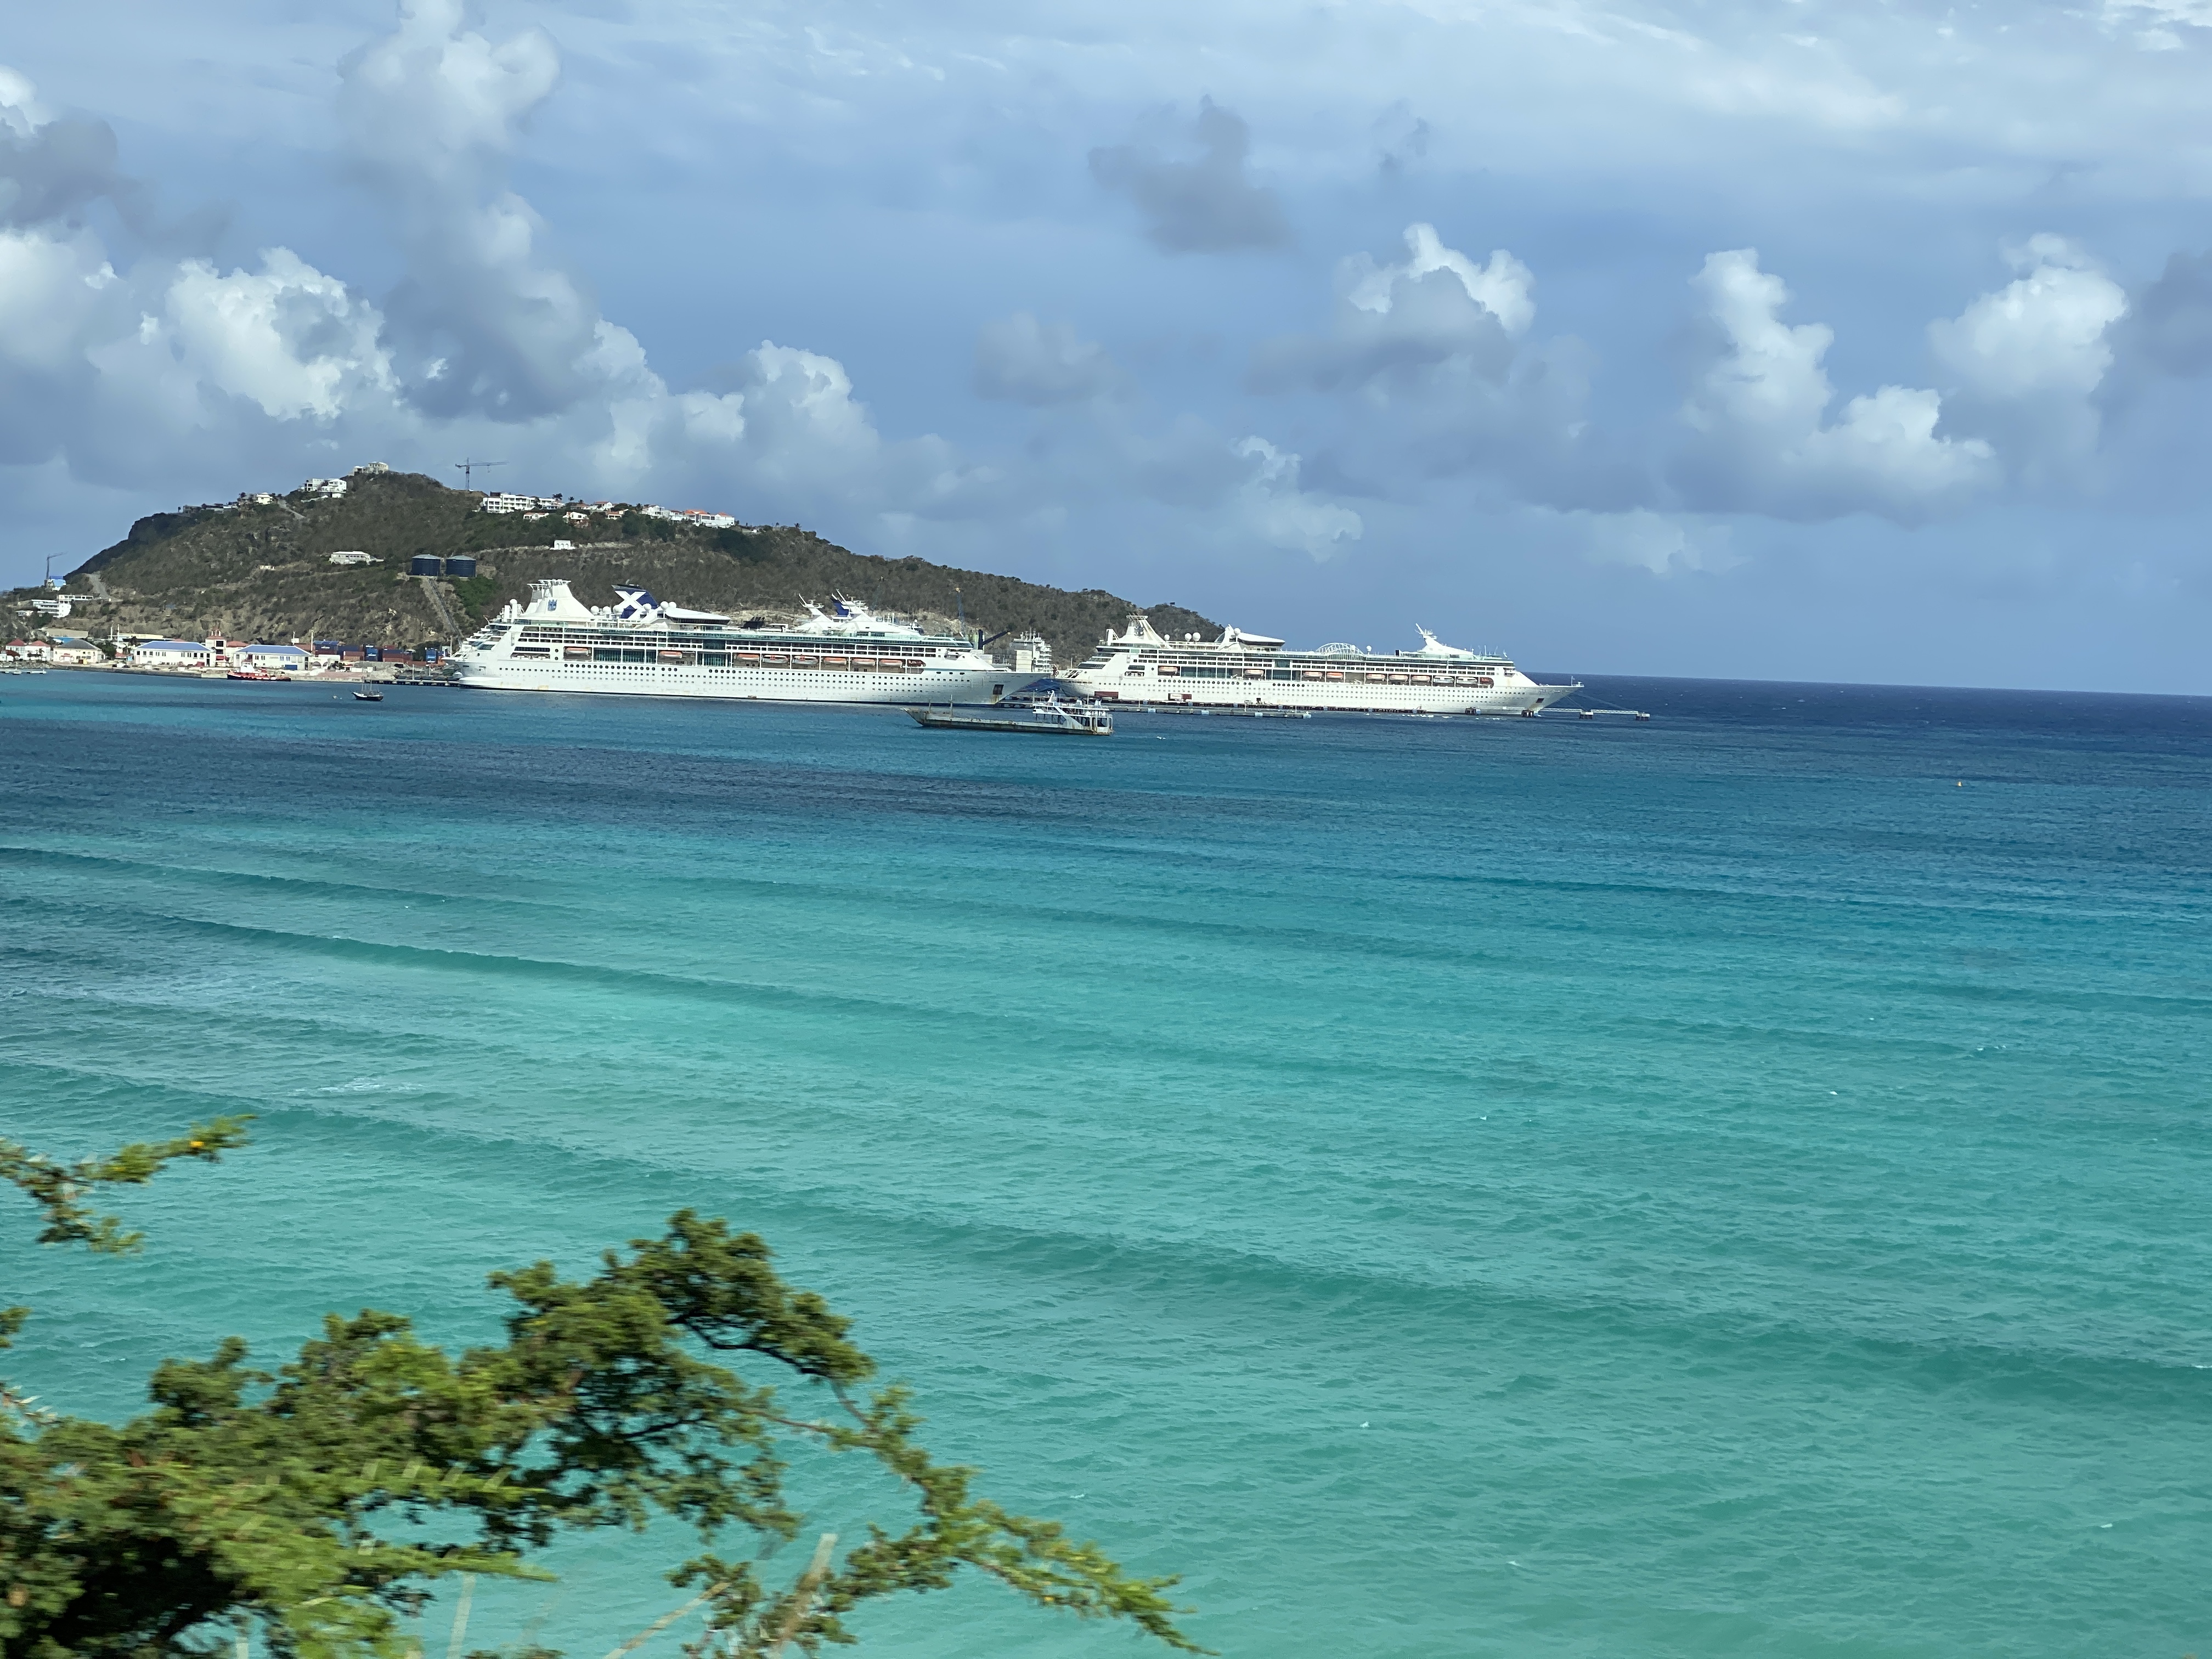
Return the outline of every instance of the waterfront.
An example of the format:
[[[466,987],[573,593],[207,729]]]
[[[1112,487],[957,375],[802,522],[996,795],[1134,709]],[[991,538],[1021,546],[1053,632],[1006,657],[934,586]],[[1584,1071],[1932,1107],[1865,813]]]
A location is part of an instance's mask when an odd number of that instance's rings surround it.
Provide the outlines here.
[[[2207,1639],[2212,1412],[2204,1321],[2212,703],[2188,701],[1594,681],[1595,699],[1654,710],[1654,722],[1128,720],[1113,744],[1018,744],[920,732],[898,714],[395,691],[374,710],[283,687],[52,673],[0,693],[0,857],[9,912],[0,1085],[65,1151],[240,1108],[262,1114],[257,1150],[124,1200],[152,1239],[143,1261],[29,1258],[11,1297],[42,1308],[11,1369],[55,1404],[121,1412],[148,1360],[240,1330],[274,1352],[331,1307],[404,1307],[443,1340],[486,1333],[483,1271],[548,1253],[572,1267],[687,1203],[757,1226],[921,1395],[937,1448],[1146,1571],[1183,1570],[1207,1644],[1246,1656],[2185,1653]],[[1055,1622],[980,1590],[871,1615],[885,1650],[917,1655],[1127,1652],[1123,1633]],[[599,1651],[672,1601],[628,1544],[580,1549],[546,1639]],[[512,1640],[536,1593],[488,1600],[476,1642]]]

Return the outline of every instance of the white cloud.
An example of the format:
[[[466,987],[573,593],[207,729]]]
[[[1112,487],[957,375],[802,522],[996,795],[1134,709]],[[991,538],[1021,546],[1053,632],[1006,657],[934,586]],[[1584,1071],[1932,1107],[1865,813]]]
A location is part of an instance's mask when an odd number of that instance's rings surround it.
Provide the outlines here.
[[[558,52],[544,30],[530,28],[496,46],[482,34],[466,30],[463,0],[400,0],[398,27],[348,55],[340,65],[339,113],[353,154],[369,164],[390,167],[396,185],[409,197],[471,193],[481,188],[495,157],[512,150],[518,125],[552,92],[559,76]]]
[[[1357,310],[1382,316],[1391,313],[1401,297],[1401,283],[1409,279],[1416,282],[1436,272],[1449,272],[1470,300],[1496,318],[1506,333],[1516,337],[1524,333],[1534,318],[1534,277],[1528,268],[1505,250],[1494,250],[1486,264],[1478,267],[1467,255],[1444,246],[1432,224],[1415,222],[1403,233],[1408,257],[1400,264],[1378,266],[1366,253],[1357,254],[1347,263],[1351,278],[1345,298]]]
[[[520,120],[552,88],[558,68],[549,41],[535,31],[497,46],[469,31],[447,0],[406,5],[398,30],[347,59],[341,100],[356,162],[394,220],[408,273],[382,307],[279,246],[246,270],[150,257],[118,275],[94,232],[56,222],[0,227],[0,462],[37,463],[58,456],[83,477],[149,478],[211,466],[226,478],[273,456],[319,471],[345,453],[373,453],[437,469],[448,451],[482,447],[469,430],[495,421],[502,454],[559,483],[713,500],[757,514],[960,514],[988,493],[991,477],[932,437],[887,444],[836,358],[767,341],[746,353],[715,390],[672,393],[631,332],[601,315],[586,289],[542,256],[543,222],[501,179]],[[0,78],[0,142],[44,140],[30,84],[13,74]]]
[[[1597,562],[1633,566],[1662,577],[1688,572],[1716,573],[1733,568],[1745,562],[1731,548],[1728,526],[1640,508],[1618,513],[1569,513],[1564,518],[1581,532],[1588,556]]]
[[[607,369],[638,360],[617,343],[610,351],[606,324],[580,281],[541,253],[545,226],[531,205],[506,185],[506,169],[521,125],[551,93],[559,78],[558,52],[544,32],[532,28],[496,44],[467,27],[461,0],[404,0],[398,29],[350,54],[341,65],[338,109],[350,159],[389,213],[408,270],[386,305],[408,397],[431,416],[481,415],[499,421],[534,420],[607,392]]]
[[[1534,315],[1533,273],[1510,252],[1498,249],[1483,265],[1443,244],[1431,224],[1416,222],[1405,230],[1406,259],[1380,265],[1364,252],[1340,263],[1330,335],[1324,338],[1295,336],[1265,342],[1255,351],[1250,380],[1259,391],[1361,389],[1377,399],[1423,387],[1440,368],[1497,380],[1512,362],[1515,340],[1526,332]]]
[[[1026,311],[987,323],[979,330],[975,355],[974,386],[978,396],[1038,406],[1087,401],[1119,389],[1125,377],[1102,345],[1082,340],[1070,324],[1042,322]]]
[[[82,332],[101,305],[102,294],[115,280],[98,239],[83,229],[63,235],[41,229],[0,229],[0,362],[52,373],[63,369],[78,356]]]
[[[34,83],[21,73],[5,65],[0,65],[0,128],[18,139],[28,138],[53,118],[50,112],[38,100]]]
[[[2084,399],[2095,390],[2113,360],[2106,333],[2127,312],[2126,294],[2078,245],[2057,235],[2039,234],[2008,254],[2020,277],[2003,289],[1978,297],[1959,318],[1931,323],[1929,332],[1937,360],[1965,388],[1990,399],[2017,399],[2051,394]]]
[[[207,261],[187,261],[167,294],[167,318],[180,357],[212,386],[252,399],[271,418],[332,420],[358,388],[388,393],[392,386],[389,354],[380,343],[382,319],[374,307],[349,294],[344,284],[308,266],[288,249],[264,250],[261,271],[220,274]]]
[[[702,422],[696,402],[679,398],[696,441],[713,436],[742,440],[747,470],[754,477],[785,483],[824,483],[864,477],[883,445],[863,405],[854,399],[851,378],[837,360],[809,351],[764,342],[746,357],[742,390],[718,400],[725,410],[732,396],[742,403],[740,422],[722,413]]]
[[[1993,450],[1983,441],[1936,435],[1942,401],[1936,392],[1890,386],[1848,401],[1837,420],[1826,418],[1833,392],[1821,363],[1834,336],[1824,325],[1785,325],[1778,315],[1790,297],[1781,279],[1760,270],[1755,249],[1712,253],[1693,282],[1716,333],[1715,348],[1680,411],[1691,441],[1677,461],[1674,477],[1688,504],[1705,511],[1754,511],[1787,519],[1819,519],[1863,510],[1910,523],[1961,505],[1995,483],[2000,473]]]
[[[2142,50],[2160,52],[2179,51],[2185,44],[2177,27],[2212,28],[2212,4],[2206,0],[2106,0],[2100,15],[2109,26],[2130,29],[2135,43]]]
[[[1649,504],[1656,488],[1649,466],[1595,426],[1589,411],[1595,354],[1572,337],[1538,342],[1527,337],[1535,319],[1534,274],[1508,250],[1496,250],[1481,264],[1445,244],[1432,225],[1416,222],[1404,231],[1405,258],[1384,264],[1362,252],[1339,263],[1328,333],[1275,337],[1255,348],[1247,380],[1261,392],[1322,392],[1349,398],[1345,429],[1327,451],[1333,471],[1379,491],[1406,492],[1432,478],[1472,474],[1488,478],[1511,497],[1564,509],[1620,509]]]
[[[1356,513],[1300,489],[1300,456],[1279,450],[1263,438],[1250,435],[1236,446],[1233,454],[1249,465],[1248,474],[1235,495],[1234,510],[1239,523],[1271,545],[1305,552],[1317,562],[1325,560],[1364,533],[1363,521]]]
[[[2114,362],[2113,331],[2130,310],[2126,293],[2079,246],[2056,235],[2039,234],[2007,253],[2019,276],[2003,289],[1980,296],[1956,319],[1937,320],[1928,330],[1934,356],[1951,381],[1953,420],[1996,440],[2018,475],[2034,480],[2077,477],[2100,441],[2100,415],[2094,398]]]

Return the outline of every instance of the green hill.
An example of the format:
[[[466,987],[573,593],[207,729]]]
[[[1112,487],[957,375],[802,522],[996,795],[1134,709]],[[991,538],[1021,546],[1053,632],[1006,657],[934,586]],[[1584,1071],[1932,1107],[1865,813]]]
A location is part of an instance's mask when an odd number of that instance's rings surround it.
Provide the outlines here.
[[[573,525],[559,514],[537,518],[480,512],[481,492],[453,489],[422,474],[356,472],[335,499],[301,490],[259,504],[200,507],[152,515],[71,573],[67,589],[88,630],[410,646],[452,641],[542,577],[566,577],[586,603],[611,604],[614,583],[642,585],[672,603],[744,617],[783,613],[841,592],[880,609],[949,627],[957,615],[989,634],[1032,629],[1048,640],[1062,667],[1081,660],[1101,634],[1143,608],[1160,630],[1218,632],[1218,624],[1174,604],[1141,607],[1099,589],[1077,592],[922,561],[856,554],[794,526],[709,530],[623,512]],[[480,575],[457,582],[404,574],[413,555],[475,554]],[[329,554],[358,550],[382,561],[371,566],[331,566]],[[577,544],[555,551],[556,538]]]

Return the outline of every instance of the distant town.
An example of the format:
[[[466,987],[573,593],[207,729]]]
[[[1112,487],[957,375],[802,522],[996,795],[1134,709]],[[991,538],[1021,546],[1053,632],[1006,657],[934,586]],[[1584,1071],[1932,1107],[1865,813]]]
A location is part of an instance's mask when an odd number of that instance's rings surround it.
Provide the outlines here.
[[[15,612],[30,622],[23,635],[0,646],[0,665],[113,669],[261,679],[306,675],[386,679],[413,668],[423,678],[438,678],[449,646],[428,642],[412,648],[331,639],[252,640],[186,639],[119,631],[95,637],[82,629],[64,626],[78,604],[103,596],[96,574],[91,593],[69,593],[65,579],[49,575],[38,592]],[[611,532],[620,517],[630,514],[708,531],[740,528],[735,515],[702,508],[678,509],[650,503],[587,502],[559,494],[544,495],[486,490],[476,510],[539,521],[556,517],[580,532]],[[356,466],[344,477],[308,478],[294,492],[244,491],[229,501],[186,504],[179,512],[196,515],[276,505],[292,496],[343,498],[357,477],[390,473],[388,464],[376,460]],[[478,561],[470,555],[410,556],[407,575],[463,580],[478,575]],[[343,568],[377,565],[384,561],[365,551],[338,550],[326,555],[328,564]],[[574,539],[554,538],[550,544],[556,552],[574,547]]]

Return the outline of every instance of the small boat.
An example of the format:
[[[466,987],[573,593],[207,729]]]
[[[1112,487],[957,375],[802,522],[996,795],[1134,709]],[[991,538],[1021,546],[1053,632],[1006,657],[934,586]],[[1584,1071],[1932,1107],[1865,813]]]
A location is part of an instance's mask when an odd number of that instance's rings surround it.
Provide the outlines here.
[[[374,702],[382,701],[384,695],[380,690],[367,689],[355,690],[352,694],[354,700]]]
[[[1000,702],[986,705],[908,706],[904,712],[926,728],[1060,735],[1111,735],[1114,731],[1113,714],[1098,702],[1079,699],[1064,702],[1056,690],[1018,693]]]

